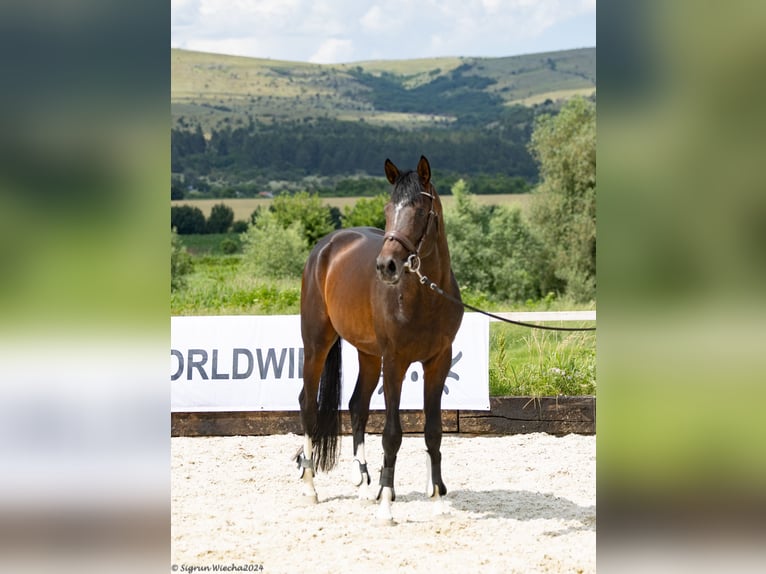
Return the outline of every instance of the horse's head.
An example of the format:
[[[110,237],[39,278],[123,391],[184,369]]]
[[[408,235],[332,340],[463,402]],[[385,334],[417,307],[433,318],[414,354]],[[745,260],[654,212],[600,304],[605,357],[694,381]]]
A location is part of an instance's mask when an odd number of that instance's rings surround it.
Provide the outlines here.
[[[430,182],[431,175],[429,161],[422,155],[415,171],[401,172],[388,158],[385,163],[385,172],[388,180],[392,185],[391,199],[385,207],[386,225],[383,246],[376,261],[378,275],[381,280],[392,285],[398,283],[405,268],[406,263],[419,265],[419,257],[428,255],[434,248],[441,212],[441,206],[435,188]]]

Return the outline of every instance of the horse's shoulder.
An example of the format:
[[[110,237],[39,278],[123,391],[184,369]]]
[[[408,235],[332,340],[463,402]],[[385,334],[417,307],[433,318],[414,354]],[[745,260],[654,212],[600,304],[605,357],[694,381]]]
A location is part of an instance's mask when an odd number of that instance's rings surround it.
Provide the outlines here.
[[[324,258],[333,256],[340,251],[345,251],[349,248],[356,248],[352,246],[368,246],[377,245],[376,241],[381,241],[384,233],[382,230],[371,227],[354,227],[352,228],[346,228],[334,231],[322,238],[315,246],[313,250],[314,255]]]

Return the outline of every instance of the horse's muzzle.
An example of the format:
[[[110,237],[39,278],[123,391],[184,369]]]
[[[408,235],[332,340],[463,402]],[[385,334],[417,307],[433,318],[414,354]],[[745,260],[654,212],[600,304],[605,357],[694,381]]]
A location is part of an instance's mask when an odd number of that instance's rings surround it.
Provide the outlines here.
[[[378,277],[384,282],[392,285],[396,284],[400,280],[403,267],[402,262],[390,255],[380,255],[376,261],[376,266]]]

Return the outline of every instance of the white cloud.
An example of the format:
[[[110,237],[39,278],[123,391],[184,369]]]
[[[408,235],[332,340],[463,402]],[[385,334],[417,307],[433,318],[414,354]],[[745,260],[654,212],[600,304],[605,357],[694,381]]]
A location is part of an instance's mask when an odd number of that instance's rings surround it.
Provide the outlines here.
[[[220,54],[241,55],[263,53],[266,48],[253,37],[231,37],[229,38],[205,38],[191,39],[186,41],[182,44],[174,45],[174,47],[203,52],[207,52]]]
[[[309,58],[309,62],[316,63],[328,63],[347,62],[353,60],[353,46],[352,41],[347,39],[329,38],[321,43],[321,44],[314,54]]]
[[[500,6],[502,0],[481,0],[481,3],[485,9],[488,13],[492,14],[496,12]]]
[[[191,26],[195,24],[198,18],[199,12],[199,0],[171,0],[171,28],[176,27]]]
[[[386,26],[385,25],[383,12],[378,5],[373,5],[362,17],[360,21],[363,27],[368,30],[375,32],[385,30]]]
[[[388,0],[384,3],[379,0],[171,0],[171,46],[250,56],[300,61],[337,62],[385,58],[392,59],[444,56],[508,56],[517,54],[595,45],[595,0]]]

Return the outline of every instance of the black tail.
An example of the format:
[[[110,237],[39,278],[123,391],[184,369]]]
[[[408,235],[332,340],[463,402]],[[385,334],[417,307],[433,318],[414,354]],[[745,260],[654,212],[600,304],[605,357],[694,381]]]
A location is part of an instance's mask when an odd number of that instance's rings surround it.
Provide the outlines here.
[[[315,465],[318,470],[327,471],[331,470],[337,462],[339,457],[338,438],[340,434],[341,420],[340,412],[341,390],[341,338],[339,337],[329,351],[320,380],[318,399],[318,411],[317,422],[311,436],[314,451],[313,456]]]

